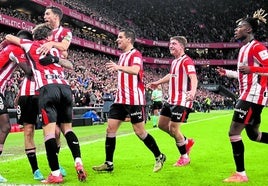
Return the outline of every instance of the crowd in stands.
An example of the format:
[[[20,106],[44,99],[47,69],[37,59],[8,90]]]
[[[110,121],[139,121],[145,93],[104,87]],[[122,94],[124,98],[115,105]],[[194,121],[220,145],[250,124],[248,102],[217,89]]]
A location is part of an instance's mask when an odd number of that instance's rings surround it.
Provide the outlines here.
[[[235,0],[237,1],[229,0],[220,1],[200,0],[191,1],[185,0],[176,1],[172,0],[154,0],[153,2],[141,0],[131,0],[127,1],[123,0],[110,1],[102,0],[81,0],[77,1],[67,0],[57,0],[55,1],[83,13],[104,23],[116,27],[132,27],[137,33],[139,37],[155,40],[167,40],[174,35],[184,35],[191,42],[228,42],[233,41],[233,30],[236,24],[236,20],[251,14],[256,10],[260,8],[267,8],[267,4],[266,0],[253,1]],[[267,27],[262,27],[258,34],[259,40],[267,40]]]
[[[168,40],[170,36],[177,35],[185,35],[189,42],[228,42],[233,41],[233,31],[236,19],[244,16],[244,7],[249,13],[263,6],[264,0],[258,1],[258,3],[250,1],[246,2],[234,1],[229,0],[223,1],[208,1],[198,0],[194,2],[185,0],[175,2],[170,0],[162,1],[158,0],[152,5],[149,1],[136,0],[132,2],[121,0],[113,1],[95,0],[87,1],[55,0],[56,2],[87,15],[101,22],[116,28],[131,27],[136,31],[139,37],[156,40]],[[111,59],[117,61],[116,57],[93,52],[87,49],[72,49],[68,51],[69,53],[68,59],[74,62],[75,67],[75,71],[65,71],[68,77],[73,91],[74,106],[92,106],[103,103],[102,95],[104,90],[108,88],[113,94],[116,90],[116,75],[108,72],[105,67],[105,63]],[[197,66],[197,71],[199,83],[220,84],[231,90],[234,94],[238,94],[238,85],[236,80],[220,77],[215,70],[215,67],[207,66]],[[202,50],[188,49],[187,52],[193,59],[235,59],[237,54],[237,50],[223,49],[206,49]],[[97,33],[79,28],[71,24],[67,25],[72,31],[74,36],[82,38],[115,48],[116,48],[115,42],[116,36],[105,32],[105,37],[100,37]],[[201,104],[206,97],[210,97],[212,101],[212,105],[215,109],[232,108],[234,100],[214,93],[199,87],[196,97],[196,103]],[[14,107],[13,101],[19,88],[19,84],[24,76],[22,70],[17,70],[8,84],[6,91],[6,96],[10,105],[10,109]],[[0,7],[0,13],[8,15],[37,24],[43,21],[43,15],[31,15],[15,10],[10,7]],[[156,68],[145,64],[145,83],[154,81],[162,77],[168,73],[169,67],[165,68]],[[142,51],[144,56],[157,57],[171,57],[167,48],[161,47],[151,47],[139,45],[137,47]],[[261,41],[268,41],[265,28],[260,31]],[[163,88],[165,96],[167,93],[167,85]],[[5,33],[0,33],[0,39],[2,39]],[[227,9],[220,8],[224,5]],[[149,11],[152,16],[147,16]]]
[[[189,23],[177,29],[171,25],[163,25],[171,21],[165,21],[161,22],[163,26],[160,25],[154,29],[151,25],[147,23],[143,26],[139,26],[134,28],[140,37],[151,38],[147,35],[141,35],[138,28],[142,28],[143,31],[146,30],[151,33],[162,30],[158,28],[163,28],[168,35],[160,38],[161,34],[158,37],[150,39],[168,41],[170,36],[177,35],[185,35],[189,42],[228,42],[233,41],[233,32],[235,25],[235,19],[229,20],[225,23],[220,17],[222,16],[222,12],[217,12],[217,14],[209,11],[209,14],[201,14],[200,9],[196,8],[196,12],[191,12],[190,16],[185,19],[186,15],[184,15],[189,8],[195,9],[194,7],[198,5],[199,1],[195,5],[187,4],[188,8],[184,9],[180,6],[176,7],[185,10],[181,11],[176,10],[175,12],[180,12],[181,16],[170,14],[172,16],[181,17]],[[122,18],[121,14],[122,10],[118,12],[118,16],[112,16],[114,11],[110,10],[111,12],[107,13],[106,9],[107,7],[102,4],[109,6],[110,9],[116,5],[109,5],[110,1],[96,1],[84,2],[64,0],[60,0],[56,3],[60,3],[72,9],[76,9],[78,11],[102,22],[102,23],[116,27],[116,25],[131,27],[131,25],[120,24],[124,23],[126,18]],[[74,36],[84,39],[116,49],[117,47],[115,42],[116,36],[110,33],[101,34],[76,25],[70,22],[66,26],[70,28]],[[192,58],[197,59],[236,59],[237,49],[203,49],[199,50],[193,49],[188,49],[187,52]],[[25,13],[21,11],[15,10],[10,7],[0,7],[0,13],[2,13],[11,16],[37,24],[43,21],[43,15],[33,15]],[[170,58],[168,49],[164,47],[151,47],[138,44],[137,48],[142,51],[144,56],[148,57],[163,58]],[[204,22],[209,23],[205,28],[199,28],[197,29],[191,27],[198,23],[189,20],[193,19],[198,22],[201,17]],[[260,40],[267,41],[267,27],[263,27],[258,35],[261,36]],[[156,7],[153,9],[163,11],[172,7],[173,7],[168,0],[166,3],[166,8],[162,9]],[[220,37],[225,39],[218,40],[216,36],[219,34],[212,34],[224,31],[225,35]],[[200,40],[206,37],[201,37],[199,34],[206,30],[205,36],[211,37],[211,39]],[[261,7],[263,3],[254,3],[255,9]],[[232,5],[236,11],[237,2],[229,6],[231,7],[224,11],[230,10]],[[142,22],[142,19],[149,18],[145,16],[140,16],[139,19],[134,19]],[[137,11],[142,11],[147,5],[146,4],[140,9],[139,7]],[[175,29],[181,32],[177,32],[167,31],[170,29]],[[133,11],[128,11],[128,16],[132,16]],[[158,21],[157,18],[161,12],[156,14],[154,19]],[[213,6],[222,6],[221,3],[216,5],[212,1]],[[211,20],[211,14],[215,15],[214,16],[214,21]],[[174,21],[178,21],[181,19],[175,19],[170,23],[174,24]],[[108,19],[103,16],[109,13]],[[240,12],[240,10],[239,13],[234,15],[236,19]],[[143,3],[141,2],[136,2],[136,5]],[[228,0],[225,6],[227,6],[230,0]],[[101,8],[98,8],[98,4],[101,4]],[[113,19],[117,19],[119,21],[113,21]],[[228,25],[225,30],[224,27],[225,25]],[[182,31],[182,29],[187,29],[187,31]],[[190,32],[195,32],[191,36]],[[84,3],[85,7],[80,5]],[[148,28],[143,28],[144,26],[148,26]],[[210,28],[211,26],[215,26],[215,28]],[[196,36],[199,40],[195,39]],[[241,12],[241,18],[243,15]],[[229,15],[227,19],[230,19]],[[216,20],[222,20],[219,22]],[[158,22],[154,22],[155,25]],[[105,12],[102,16],[103,11]],[[192,26],[189,25],[191,22]],[[137,14],[143,13],[141,12]]]
[[[75,69],[71,71],[72,70],[66,70],[66,74],[70,82],[73,93],[73,105],[77,107],[86,106],[91,106],[102,105],[104,102],[103,98],[103,94],[104,90],[110,90],[114,94],[116,90],[116,82],[117,74],[108,72],[105,67],[106,62],[112,58],[106,55],[85,50],[71,49],[69,53],[68,59],[74,63]],[[14,108],[14,100],[16,96],[19,89],[19,85],[23,78],[24,74],[19,68],[13,75],[8,83],[5,94],[10,108]],[[215,109],[225,108],[223,105],[225,97],[208,91],[204,89],[200,88],[197,94],[196,100],[200,103],[208,96],[212,99],[212,103],[216,105]],[[145,65],[145,69],[144,76],[145,84],[156,80],[164,76],[169,71],[169,67],[163,68],[154,68],[149,65]],[[206,74],[205,70],[201,70],[201,67],[197,66],[199,79],[205,74],[211,76],[213,75],[212,79],[217,79],[217,74],[213,73],[209,75],[209,69]],[[165,98],[167,98],[168,85],[166,83],[163,89]],[[5,34],[1,33],[0,37]],[[216,81],[212,83],[220,83]]]

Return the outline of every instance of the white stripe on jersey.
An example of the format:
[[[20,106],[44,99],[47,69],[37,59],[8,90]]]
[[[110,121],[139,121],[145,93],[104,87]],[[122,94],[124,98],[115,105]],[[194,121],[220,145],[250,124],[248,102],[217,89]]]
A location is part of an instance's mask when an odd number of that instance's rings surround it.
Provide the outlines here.
[[[4,96],[4,93],[6,88],[7,80],[9,80],[16,67],[16,64],[12,62],[11,63],[7,63],[9,64],[3,67],[5,68],[2,68],[0,72],[1,72],[0,75],[0,91]]]
[[[60,42],[59,39],[59,37],[63,29],[63,28],[61,25],[60,27],[52,31],[57,31],[53,33],[54,38],[53,39],[54,41],[59,42]]]
[[[122,53],[119,58],[118,64],[121,66],[140,65],[141,69],[138,75],[129,74],[122,71],[118,71],[118,89],[115,100],[115,103],[118,103],[130,105],[143,105],[145,104],[144,95],[144,88],[142,83],[142,79],[137,78],[140,76],[142,77],[142,59],[140,52],[135,49],[125,53]]]
[[[267,87],[261,87],[263,86],[259,84],[259,79],[261,76],[256,73],[250,74],[245,74],[239,73],[238,82],[239,80],[239,85],[240,95],[239,99],[251,102],[257,104],[265,105],[268,99],[263,97],[264,92]],[[253,41],[241,47],[238,58],[238,65],[237,63],[238,68],[241,66],[255,66],[259,67],[260,63],[254,56],[258,55],[259,51],[254,51],[257,53],[252,53],[254,52],[253,48],[259,43],[257,41],[253,40]]]
[[[187,72],[188,69],[188,73],[191,72],[195,72],[195,68],[193,64],[190,64],[185,67],[184,64],[185,62],[191,60],[192,62],[191,58],[186,55],[185,55],[177,59],[173,60],[171,66],[170,74],[169,87],[169,95],[168,102],[173,105],[179,105],[184,106],[190,108],[192,107],[192,102],[190,101],[186,101],[186,96],[187,98],[186,92],[188,91],[187,89],[190,83],[189,80]]]
[[[19,95],[22,96],[37,95],[36,88],[37,84],[36,86],[36,82],[35,82],[33,77],[30,79],[26,77],[23,80],[23,81],[20,88]]]

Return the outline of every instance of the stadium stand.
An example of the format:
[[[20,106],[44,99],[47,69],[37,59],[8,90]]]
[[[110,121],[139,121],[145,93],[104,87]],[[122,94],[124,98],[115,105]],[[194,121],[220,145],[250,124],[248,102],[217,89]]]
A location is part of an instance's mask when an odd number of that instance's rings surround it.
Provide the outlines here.
[[[63,24],[71,29],[74,35],[74,39],[69,51],[69,59],[75,63],[75,71],[66,71],[72,87],[75,107],[101,106],[103,103],[102,96],[102,90],[106,88],[110,89],[114,92],[116,89],[116,85],[112,79],[117,78],[112,74],[105,71],[105,62],[111,59],[116,60],[120,51],[117,50],[115,42],[117,33],[119,29],[127,26],[133,28],[136,32],[138,36],[138,43],[136,47],[140,49],[145,57],[145,82],[149,82],[157,79],[167,73],[167,67],[171,60],[167,46],[169,37],[175,35],[185,35],[190,43],[187,52],[196,62],[199,82],[199,89],[196,100],[201,106],[203,100],[208,96],[212,98],[212,104],[215,109],[232,108],[233,101],[237,93],[237,81],[217,76],[215,69],[216,66],[228,65],[231,70],[235,68],[237,51],[239,47],[239,43],[234,43],[233,36],[233,30],[235,26],[235,21],[241,17],[246,16],[244,12],[250,13],[261,7],[267,10],[268,6],[265,0],[255,1],[232,0],[218,1],[201,0],[193,1],[181,0],[175,2],[171,0],[162,1],[156,0],[152,3],[148,1],[136,0],[131,0],[127,1],[121,0],[110,1],[100,0],[79,0],[75,1],[69,0],[45,0],[41,1],[35,0],[11,0],[7,1],[0,1],[0,21],[1,27],[0,40],[7,33],[15,33],[19,29],[25,29],[30,30],[34,25],[43,21],[43,14],[45,6],[50,5],[58,6],[63,9],[64,13]],[[24,72],[18,70],[13,76],[8,86],[13,86],[16,93]],[[268,30],[267,25],[257,33],[257,38],[267,44],[268,40],[267,32]],[[90,100],[91,95],[96,97],[96,102],[91,104]],[[217,90],[218,85],[222,86],[224,91]],[[207,87],[212,90],[215,87],[214,91],[207,91]],[[168,87],[164,87],[165,92]]]

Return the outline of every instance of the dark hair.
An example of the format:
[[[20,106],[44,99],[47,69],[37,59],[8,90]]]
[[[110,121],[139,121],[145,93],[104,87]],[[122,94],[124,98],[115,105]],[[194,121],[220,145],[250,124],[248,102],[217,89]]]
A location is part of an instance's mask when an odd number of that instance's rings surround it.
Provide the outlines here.
[[[131,39],[131,43],[134,44],[136,37],[136,35],[134,31],[130,29],[121,29],[120,32],[124,32],[124,33],[126,37],[126,38],[130,38]]]
[[[256,33],[257,29],[258,31],[258,26],[259,26],[261,22],[265,24],[266,23],[266,19],[264,18],[267,16],[267,12],[265,15],[265,10],[261,9],[260,9],[256,11],[255,11],[252,17],[246,16],[248,17],[242,18],[236,21],[238,23],[243,21],[248,23],[252,29],[252,33]]]
[[[62,19],[63,15],[63,13],[61,9],[57,7],[53,6],[49,6],[45,8],[47,9],[45,10],[50,9],[51,9],[51,10],[54,14],[58,15],[60,20]]]
[[[39,24],[41,25],[37,25],[33,30],[33,39],[36,40],[41,40],[45,39],[49,36],[52,35],[52,30],[48,25],[44,24]]]
[[[26,39],[33,40],[33,36],[32,33],[26,30],[21,30],[15,35],[18,37],[22,39]]]

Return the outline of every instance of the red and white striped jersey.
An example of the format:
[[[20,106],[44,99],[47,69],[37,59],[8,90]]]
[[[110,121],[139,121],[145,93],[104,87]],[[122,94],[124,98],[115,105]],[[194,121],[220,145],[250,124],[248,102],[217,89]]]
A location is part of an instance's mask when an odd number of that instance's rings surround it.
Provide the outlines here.
[[[37,89],[36,84],[33,77],[25,77],[22,83],[21,84],[21,88],[19,94],[20,96],[37,95],[40,93],[35,89]],[[53,36],[52,40],[55,41],[60,42],[64,39],[71,41],[72,37],[72,34],[70,30],[61,26],[56,29],[54,29],[52,34]],[[50,52],[53,56],[56,56],[61,57],[61,52],[54,48],[52,48]]]
[[[21,83],[20,87],[19,96],[26,96],[35,95],[39,95],[39,93],[37,89],[36,83],[33,76],[25,76],[22,82]]]
[[[264,105],[266,104],[267,100],[267,94],[266,97],[267,91],[267,77],[258,75],[257,73],[245,74],[238,72],[238,76],[240,95],[239,99],[257,104]],[[268,52],[266,47],[261,43],[255,40],[254,40],[241,47],[238,58],[238,68],[241,66],[253,66],[258,67],[262,66],[267,67],[268,65]]]
[[[196,72],[193,60],[188,56],[184,54],[184,55],[179,58],[172,61],[170,72],[169,89],[169,94],[168,103],[172,105],[177,105],[184,106],[190,108],[192,107],[193,103],[192,101],[186,101],[186,92],[189,91],[191,86],[189,77],[187,76],[190,74],[196,74]]]
[[[45,57],[38,53],[38,48],[47,41],[44,40],[40,41],[31,41],[23,39],[21,39],[20,43],[22,47],[23,47],[25,51],[33,72],[35,81],[36,81],[37,85],[37,89],[49,84],[69,84],[67,80],[65,79],[64,70],[60,65],[54,63],[49,65],[44,66],[40,64],[39,59],[43,57]],[[57,49],[53,48],[54,52]]]
[[[53,30],[52,33],[53,36],[52,41],[60,42],[64,39],[68,40],[66,41],[71,41],[72,37],[72,35],[71,31],[67,28],[65,28],[61,26],[59,26],[59,27]]]
[[[136,75],[126,73],[122,71],[118,71],[118,87],[116,96],[115,101],[115,103],[117,103],[129,105],[145,105],[145,90],[143,80],[143,64],[142,57],[141,53],[137,50],[136,49],[132,49],[131,51],[124,53],[121,54],[119,60],[118,64],[121,66],[132,66],[136,65],[140,66],[140,70],[138,74]]]
[[[25,53],[22,49],[21,47],[11,44],[7,46],[0,52],[0,93],[4,94],[6,87],[7,81],[11,78],[12,74],[16,68],[18,62],[24,62],[28,61],[26,59]]]

